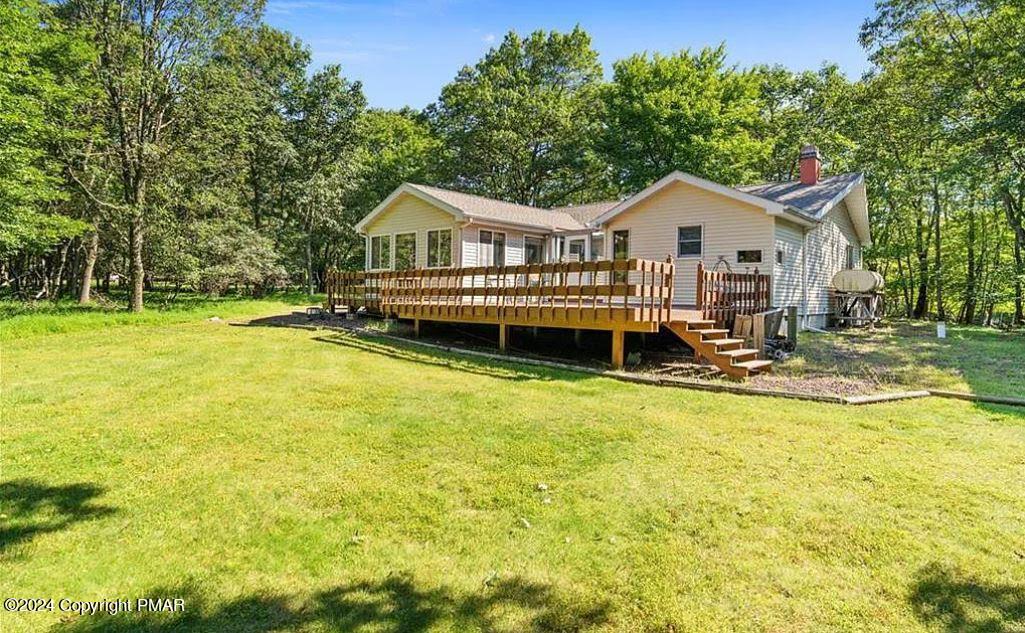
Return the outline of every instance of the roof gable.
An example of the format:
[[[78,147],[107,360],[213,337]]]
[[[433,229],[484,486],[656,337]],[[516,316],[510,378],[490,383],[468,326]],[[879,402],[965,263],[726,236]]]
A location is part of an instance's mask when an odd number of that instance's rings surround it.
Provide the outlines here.
[[[708,180],[679,171],[674,171],[646,188],[622,201],[595,218],[593,222],[595,225],[607,222],[616,216],[646,199],[673,183],[681,182],[703,190],[711,192],[763,209],[770,215],[778,215],[783,213],[785,208],[783,204],[757,196]]]

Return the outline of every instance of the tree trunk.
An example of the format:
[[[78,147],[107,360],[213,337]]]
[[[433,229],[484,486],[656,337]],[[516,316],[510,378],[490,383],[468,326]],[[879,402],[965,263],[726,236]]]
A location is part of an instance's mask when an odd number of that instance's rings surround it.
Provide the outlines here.
[[[141,211],[137,208],[133,214],[131,219],[129,235],[130,247],[130,266],[131,290],[130,309],[134,312],[141,312],[143,308],[143,295],[145,279],[143,260],[143,219]]]
[[[315,292],[313,273],[312,244],[312,230],[307,232],[305,250],[308,294],[312,296]]]
[[[84,304],[90,302],[91,298],[91,291],[92,279],[99,250],[99,235],[97,230],[90,234],[86,249],[85,260],[81,276],[81,283],[79,295],[79,303]]]
[[[928,247],[926,239],[923,234],[925,229],[919,202],[919,207],[916,217],[916,251],[919,267],[919,284],[916,303],[912,315],[913,318],[920,319],[926,316],[928,309],[928,271],[929,267],[928,258]]]
[[[965,296],[962,314],[962,322],[969,324],[975,320],[977,289],[975,252],[976,232],[976,220],[974,206],[971,202],[968,212],[968,221],[966,241],[967,255],[967,264],[965,288]]]
[[[1014,301],[1015,308],[1014,321],[1014,325],[1022,325],[1025,321],[1025,300],[1023,300],[1023,286],[1022,279],[1025,274],[1025,255],[1020,241],[1015,240],[1013,249],[1016,273],[1014,284],[1014,290],[1015,294]]]
[[[944,322],[946,318],[943,291],[943,283],[941,251],[941,222],[942,210],[938,183],[934,180],[933,190],[934,216],[935,256],[934,262],[935,280],[935,291],[937,319]]]

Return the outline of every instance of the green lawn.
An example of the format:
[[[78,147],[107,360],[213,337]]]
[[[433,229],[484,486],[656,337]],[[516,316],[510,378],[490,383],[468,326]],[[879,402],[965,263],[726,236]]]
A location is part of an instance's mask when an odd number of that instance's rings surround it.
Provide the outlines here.
[[[937,339],[935,322],[895,322],[888,326],[873,330],[855,329],[830,334],[800,333],[797,353],[785,362],[777,364],[774,374],[758,381],[769,385],[783,383],[818,385],[836,391],[872,391],[902,389],[939,389],[990,395],[1025,397],[1025,331],[1009,332],[980,327],[948,326],[948,337]]]
[[[334,333],[211,322],[209,306],[179,318],[125,317],[126,326],[96,315],[82,327],[35,326],[33,314],[2,322],[2,470],[0,474],[0,592],[3,596],[87,599],[183,597],[187,611],[177,614],[130,613],[104,617],[0,613],[2,630],[121,631],[312,631],[520,630],[793,631],[852,630],[1025,631],[1025,410],[932,399],[856,408],[642,386],[581,374],[455,358]],[[257,314],[260,306],[224,301],[213,311],[222,317]]]

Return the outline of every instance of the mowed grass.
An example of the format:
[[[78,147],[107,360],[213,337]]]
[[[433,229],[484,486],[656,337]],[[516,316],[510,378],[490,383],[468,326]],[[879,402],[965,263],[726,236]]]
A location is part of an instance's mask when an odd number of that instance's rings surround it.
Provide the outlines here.
[[[946,630],[1010,631],[1025,628],[1025,411],[932,399],[857,408],[639,386],[591,376],[423,353],[415,348],[321,331],[228,325],[194,316],[191,320],[7,338],[3,343],[0,593],[4,596],[88,599],[183,597],[185,613],[90,616],[0,613],[3,630],[128,631],[699,630],[703,631]]]
[[[854,329],[828,334],[800,333],[796,354],[776,367],[777,378],[805,379],[828,378],[866,383],[877,389],[936,389],[1025,398],[1025,332],[968,326],[948,325],[947,339],[937,339],[935,322],[896,322],[874,330]]]

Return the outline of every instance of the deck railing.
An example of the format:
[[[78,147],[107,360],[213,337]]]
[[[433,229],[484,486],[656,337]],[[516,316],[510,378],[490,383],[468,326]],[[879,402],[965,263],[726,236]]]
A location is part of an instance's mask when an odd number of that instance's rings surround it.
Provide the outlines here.
[[[699,261],[697,272],[697,305],[704,319],[714,320],[718,327],[732,328],[736,315],[753,314],[767,310],[771,305],[771,279],[769,275],[759,273],[757,268],[751,273],[735,273],[727,271],[710,271],[705,269],[703,263]]]
[[[629,319],[660,323],[671,320],[674,271],[674,263],[635,259],[590,262],[570,262],[528,265],[438,268],[367,272],[329,271],[327,277],[328,302],[330,307],[343,306],[359,308],[386,315],[422,317],[451,314],[480,313],[501,320],[507,315],[516,315],[518,322],[537,314],[539,322],[551,322],[553,318],[544,318],[545,309],[575,322],[602,320],[601,312],[606,310],[610,321],[614,310],[631,309]]]

